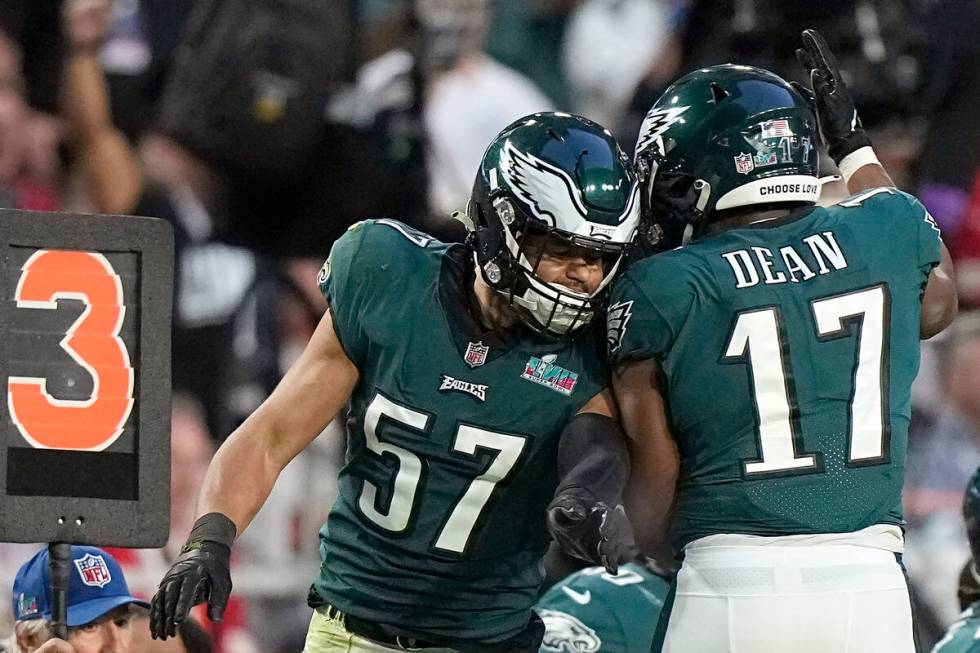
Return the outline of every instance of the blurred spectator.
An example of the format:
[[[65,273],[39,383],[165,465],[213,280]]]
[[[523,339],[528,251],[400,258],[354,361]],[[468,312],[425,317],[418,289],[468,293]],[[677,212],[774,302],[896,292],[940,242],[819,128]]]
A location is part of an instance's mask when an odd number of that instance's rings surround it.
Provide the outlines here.
[[[972,192],[966,204],[962,218],[949,238],[952,242],[951,252],[956,263],[957,277],[961,305],[980,309],[980,167],[978,167]],[[978,79],[975,86],[980,87],[980,79]]]
[[[171,535],[166,547],[171,557],[176,557],[179,548],[189,532],[193,523],[197,497],[203,477],[215,449],[208,432],[203,409],[194,399],[179,393],[173,396],[171,416]]]
[[[112,104],[112,112],[118,127],[133,142],[152,127],[156,112],[155,106],[161,94],[165,78],[170,69],[179,39],[196,0],[114,0],[112,21],[106,40],[98,55],[107,77]]]
[[[980,464],[980,320],[978,314],[963,314],[958,319],[949,338],[941,346],[939,366],[943,403],[935,408],[928,425],[913,431],[909,444],[905,499],[909,519],[930,515],[938,510],[947,510],[958,514],[963,490],[968,479]]]
[[[0,27],[18,46],[23,53],[22,70],[26,83],[27,97],[31,107],[47,113],[57,113],[59,104],[58,95],[59,80],[64,52],[61,23],[62,0],[4,0],[0,5]]]
[[[28,107],[25,97],[24,81],[21,72],[22,60],[20,47],[0,29],[0,207],[39,210],[56,210],[61,202],[57,186],[60,164],[56,147],[60,138],[58,123],[54,119],[35,112]]]
[[[551,108],[549,100],[523,74],[499,64],[481,50],[489,27],[489,0],[413,0],[411,5],[419,32],[414,37],[415,46],[395,49],[368,63],[358,73],[356,87],[334,97],[328,108],[328,117],[337,122],[363,126],[394,110],[406,110],[415,101],[413,76],[420,73],[424,86],[422,108],[426,137],[425,157],[428,171],[428,203],[431,219],[421,228],[443,239],[455,240],[463,237],[462,228],[447,218],[452,211],[464,209],[473,185],[473,170],[477,167],[487,143],[504,127],[521,116]],[[410,216],[395,216],[400,219],[417,222]]]
[[[62,209],[107,213],[126,213],[132,211],[141,190],[141,176],[133,151],[111,121],[105,79],[96,56],[108,28],[111,0],[66,0],[59,21],[54,22],[54,29],[63,28],[65,36],[64,57],[53,70],[60,75],[59,117],[30,110],[25,102],[22,70],[32,70],[30,51],[23,55],[17,43],[0,32],[0,206],[41,210]],[[59,148],[63,142],[70,146],[66,151],[70,166],[65,166]],[[56,8],[63,5],[56,2],[41,3]],[[52,44],[50,51],[63,52]]]
[[[106,81],[97,56],[108,31],[112,8],[111,0],[66,0],[62,10],[67,51],[62,73],[61,112],[67,123],[68,135],[83,183],[82,196],[69,198],[69,208],[113,214],[131,213],[142,191],[140,170],[134,152],[122,134],[112,123]]]
[[[248,597],[249,621],[263,651],[289,653],[303,648],[310,613],[304,594],[319,564],[318,537],[308,537],[322,525],[337,493],[337,472],[343,463],[343,429],[340,418],[329,425],[322,435],[285,467],[268,499],[253,521],[254,526],[243,533],[236,548],[240,565],[234,579],[237,593]],[[327,306],[315,280],[322,261],[295,259],[286,262],[279,275],[264,277],[251,290],[235,320],[233,377],[224,402],[237,425],[261,403],[297,358]],[[268,538],[267,533],[282,533],[283,537]]]
[[[131,142],[135,142],[141,134],[149,128],[152,116],[150,75],[151,67],[154,63],[154,54],[145,24],[145,12],[139,0],[114,0],[111,20],[107,36],[99,51],[99,60],[107,79],[112,113],[115,123]],[[174,6],[181,6],[182,2],[174,2]]]
[[[157,583],[178,553],[190,530],[203,475],[214,452],[214,444],[208,432],[204,412],[200,404],[189,396],[179,393],[174,396],[171,415],[171,529],[169,542],[161,549],[109,549],[124,569],[135,594],[149,597],[156,591]],[[247,593],[237,593],[231,600],[221,625],[207,622],[216,653],[252,653],[260,650],[249,629],[248,602],[244,599]],[[233,569],[237,580],[238,569],[243,562],[237,555],[233,561]],[[200,623],[204,623],[204,611],[194,612]]]
[[[904,503],[907,521],[905,560],[917,599],[919,624],[923,640],[935,641],[959,611],[952,591],[969,550],[960,514],[964,486],[980,463],[980,314],[961,314],[954,324],[949,337],[938,345],[938,405],[920,406],[914,413],[909,440]]]
[[[568,16],[581,0],[495,0],[492,4],[491,30],[487,41],[487,52],[503,64],[528,76],[551,100],[559,110],[568,110],[571,102],[568,85],[562,73],[561,50]]]
[[[571,94],[571,109],[608,127],[615,133],[619,131],[619,123],[639,83],[651,70],[657,62],[665,58],[673,45],[671,39],[673,26],[669,24],[671,3],[666,0],[585,0],[570,17],[563,47],[563,71],[569,82]],[[635,134],[630,134],[625,141],[635,140]]]
[[[956,232],[965,213],[967,198],[974,183],[980,162],[980,131],[976,124],[976,108],[980,102],[980,42],[976,37],[980,27],[980,4],[972,0],[952,0],[935,4],[929,25],[930,36],[925,67],[929,74],[921,102],[922,113],[930,120],[920,163],[920,197],[948,236]]]
[[[820,3],[768,0],[668,0],[668,22],[675,39],[649,77],[640,84],[633,99],[628,120],[638,127],[643,115],[677,75],[663,64],[677,64],[679,74],[708,65],[731,63],[760,66],[789,79],[801,80],[802,71],[794,56],[802,29],[816,28],[829,40],[859,107],[866,128],[870,128],[878,156],[896,179],[904,179],[911,154],[919,146],[915,131],[908,122],[922,109],[919,89],[926,76],[921,63],[921,51],[926,38],[920,3],[898,3],[887,0],[830,0]]]
[[[358,127],[383,121],[386,115],[410,112],[417,100],[415,85],[423,83],[421,111],[425,128],[425,152],[428,190],[428,219],[396,214],[391,216],[412,223],[445,240],[456,240],[463,237],[462,227],[447,218],[451,212],[464,209],[473,185],[473,175],[487,143],[503,128],[521,116],[551,108],[548,99],[523,75],[494,61],[481,50],[489,25],[490,0],[414,0],[406,6],[411,10],[402,13],[403,31],[417,21],[418,34],[408,34],[403,47],[397,48],[364,65],[358,73],[356,86],[335,95],[328,107],[327,116],[333,121]]]
[[[164,641],[151,639],[148,614],[139,614],[132,621],[132,650],[136,653],[212,653],[213,648],[210,637],[200,624],[195,619],[187,619],[178,626],[177,636]]]
[[[173,319],[173,385],[175,389],[192,394],[205,408],[209,433],[219,440],[229,432],[222,400],[228,367],[232,357],[234,316],[256,276],[258,264],[255,256],[248,250],[216,241],[213,214],[220,202],[220,180],[211,168],[172,141],[156,134],[150,134],[141,141],[139,156],[146,173],[146,187],[134,213],[167,219],[175,230],[175,301]]]
[[[457,210],[464,210],[473,186],[473,170],[477,169],[486,145],[501,130],[516,119],[528,114],[552,109],[551,103],[527,77],[494,61],[481,51],[488,28],[488,0],[417,0],[416,7],[425,43],[427,85],[424,109],[424,117],[428,138],[427,161],[429,173],[429,207],[436,217],[444,217]]]
[[[239,565],[233,576],[236,593],[244,593],[248,602],[249,624],[264,653],[293,653],[303,648],[311,612],[305,601],[310,579],[319,569],[319,540],[315,534],[324,521],[336,496],[337,473],[344,461],[342,446],[345,437],[342,422],[339,418],[329,425],[320,436],[283,470],[269,498],[237,544]],[[282,534],[277,537],[268,537],[269,533]]]
[[[107,650],[116,653],[133,653],[131,623],[134,607],[149,608],[148,604],[131,595],[121,568],[111,554],[96,547],[72,546],[67,597],[67,620],[69,649],[48,647],[52,650],[72,650],[76,653],[102,653]],[[13,599],[15,622],[15,630],[7,645],[9,653],[32,653],[54,638],[49,625],[53,618],[51,605],[48,548],[43,548],[21,567],[13,584]]]
[[[357,32],[351,12],[352,0],[327,3],[312,1],[257,3],[246,0],[225,0],[211,3],[197,3],[188,21],[160,102],[156,128],[221,174],[223,202],[211,207],[215,237],[275,256],[321,256],[348,225],[379,207],[388,216],[394,211],[408,212],[414,205],[406,193],[417,169],[425,169],[411,156],[419,150],[410,134],[353,133],[324,119],[324,106],[353,72],[354,36]],[[419,184],[411,184],[411,192],[418,196]]]

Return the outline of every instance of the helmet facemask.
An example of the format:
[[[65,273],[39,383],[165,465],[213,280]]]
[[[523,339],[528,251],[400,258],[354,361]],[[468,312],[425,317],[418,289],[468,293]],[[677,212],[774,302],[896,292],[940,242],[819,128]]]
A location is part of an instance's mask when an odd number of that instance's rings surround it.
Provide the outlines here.
[[[665,160],[662,141],[659,140],[637,155],[636,162],[637,173],[641,191],[642,210],[641,233],[655,251],[663,251],[681,245],[687,237],[699,235],[706,225],[705,210],[711,195],[711,185],[705,180],[683,172],[662,170],[660,164]]]
[[[629,245],[566,233],[525,216],[520,221],[511,201],[499,196],[493,204],[498,217],[514,215],[512,220],[501,219],[504,243],[511,260],[507,274],[497,274],[495,264],[484,265],[480,268],[484,280],[516,309],[525,324],[540,333],[556,337],[571,336],[588,324],[603,307],[606,288],[615,276]],[[546,280],[539,273],[544,256],[576,256],[584,258],[587,263],[596,263],[601,266],[603,277],[593,290],[575,290],[559,282]]]
[[[627,157],[607,130],[584,118],[562,113],[542,113],[524,117],[505,129],[489,146],[477,175],[467,214],[474,227],[469,243],[475,250],[475,259],[483,280],[512,306],[524,324],[536,332],[555,337],[574,337],[601,311],[604,293],[634,238],[639,221],[639,189]],[[593,267],[578,274],[570,266],[601,264],[601,274]]]

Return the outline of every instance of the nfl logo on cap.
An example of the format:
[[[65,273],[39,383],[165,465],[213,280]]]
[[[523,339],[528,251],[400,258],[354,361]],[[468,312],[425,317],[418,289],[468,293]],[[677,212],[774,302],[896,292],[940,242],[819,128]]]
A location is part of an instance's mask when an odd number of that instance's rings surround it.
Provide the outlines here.
[[[111,575],[103,557],[98,555],[87,554],[83,557],[73,561],[79,573],[82,581],[86,585],[96,587],[103,587],[111,581]]]
[[[483,345],[482,341],[477,343],[469,342],[464,356],[464,360],[470,367],[474,368],[482,365],[486,362],[486,358],[490,347]]]

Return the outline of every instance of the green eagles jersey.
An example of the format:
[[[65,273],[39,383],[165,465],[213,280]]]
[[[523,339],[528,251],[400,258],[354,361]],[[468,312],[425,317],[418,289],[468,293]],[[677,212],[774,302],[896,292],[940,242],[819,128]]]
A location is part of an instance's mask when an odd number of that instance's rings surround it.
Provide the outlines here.
[[[607,332],[612,363],[655,357],[663,368],[672,429],[682,455],[677,499],[672,526],[675,547],[712,534],[737,533],[769,536],[856,531],[873,524],[902,524],[901,500],[910,406],[910,386],[918,370],[920,302],[929,271],[940,261],[940,230],[917,199],[895,190],[881,187],[825,208],[809,207],[782,218],[710,235],[681,248],[637,262],[614,286]]]
[[[980,653],[980,603],[975,603],[970,606],[960,615],[959,619],[950,626],[945,635],[934,647],[931,653]]]
[[[668,581],[655,574],[644,566],[631,563],[621,566],[618,575],[610,575],[601,567],[591,567],[572,574],[548,590],[535,609],[546,623],[546,633],[540,649],[540,653],[649,653],[655,629],[669,589]]]
[[[334,246],[318,280],[328,300],[338,338],[360,374],[349,408],[347,456],[339,477],[339,495],[320,534],[322,566],[311,593],[311,605],[330,604],[351,615],[393,627],[403,634],[450,645],[460,642],[493,643],[511,638],[527,626],[542,577],[538,564],[548,540],[544,512],[557,484],[556,459],[560,432],[572,416],[607,383],[600,339],[592,329],[575,341],[556,342],[525,332],[503,337],[480,328],[469,309],[474,270],[472,253],[462,246],[442,244],[395,221],[381,220],[356,224]]]

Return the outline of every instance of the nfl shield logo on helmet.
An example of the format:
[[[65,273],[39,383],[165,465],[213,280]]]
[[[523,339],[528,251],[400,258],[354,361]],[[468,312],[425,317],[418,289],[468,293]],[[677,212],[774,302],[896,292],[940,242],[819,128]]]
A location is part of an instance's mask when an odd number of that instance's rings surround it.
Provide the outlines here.
[[[109,569],[102,556],[87,554],[83,557],[74,561],[74,563],[81,577],[82,581],[85,585],[96,587],[103,587],[111,581],[111,577]]]
[[[477,343],[469,342],[464,357],[464,361],[472,368],[481,366],[486,362],[486,358],[490,347],[484,345],[483,345],[482,341]]]
[[[753,156],[748,153],[742,153],[734,157],[735,165],[737,172],[741,174],[749,174],[754,168]]]

